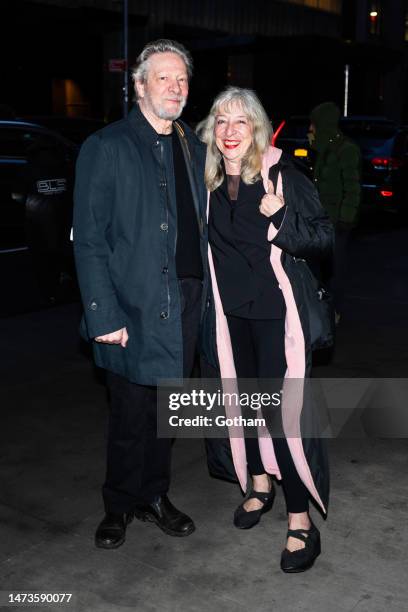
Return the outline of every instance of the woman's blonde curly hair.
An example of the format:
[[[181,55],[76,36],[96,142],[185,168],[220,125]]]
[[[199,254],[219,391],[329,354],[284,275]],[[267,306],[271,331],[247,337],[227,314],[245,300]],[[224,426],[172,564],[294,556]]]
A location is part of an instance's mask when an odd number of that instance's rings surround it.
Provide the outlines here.
[[[261,179],[262,157],[270,145],[273,131],[271,124],[261,102],[253,90],[237,87],[228,87],[219,94],[215,99],[208,116],[198,124],[196,131],[200,138],[207,146],[207,153],[205,171],[205,182],[209,191],[214,191],[223,181],[224,175],[221,162],[222,156],[215,142],[215,126],[216,116],[220,113],[220,109],[229,111],[233,105],[238,105],[249,121],[253,130],[253,139],[242,161],[241,170],[241,177],[245,184],[252,184]]]

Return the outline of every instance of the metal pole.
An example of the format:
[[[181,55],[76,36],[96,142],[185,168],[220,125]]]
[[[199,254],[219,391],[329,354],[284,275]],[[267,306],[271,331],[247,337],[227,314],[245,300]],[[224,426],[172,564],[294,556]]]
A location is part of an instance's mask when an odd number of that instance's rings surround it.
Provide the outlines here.
[[[349,88],[349,64],[346,64],[345,67],[344,73],[345,77],[344,90],[344,116],[347,117],[348,115],[348,108]]]
[[[123,116],[126,118],[128,114],[128,97],[129,93],[128,88],[128,0],[123,0],[123,58],[125,62],[124,71],[123,98]]]

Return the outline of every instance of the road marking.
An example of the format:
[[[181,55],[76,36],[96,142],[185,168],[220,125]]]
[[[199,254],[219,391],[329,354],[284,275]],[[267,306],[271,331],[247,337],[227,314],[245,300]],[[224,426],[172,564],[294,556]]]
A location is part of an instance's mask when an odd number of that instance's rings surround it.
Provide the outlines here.
[[[0,249],[0,254],[4,254],[11,253],[27,251],[30,249],[27,247],[19,247],[21,248],[4,249]]]

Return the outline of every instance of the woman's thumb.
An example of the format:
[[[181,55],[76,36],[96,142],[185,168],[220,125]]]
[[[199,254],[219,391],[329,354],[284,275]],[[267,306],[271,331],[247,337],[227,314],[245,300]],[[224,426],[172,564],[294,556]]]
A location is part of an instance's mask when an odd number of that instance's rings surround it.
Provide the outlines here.
[[[275,195],[275,188],[273,183],[269,178],[268,183],[268,194],[271,195]]]

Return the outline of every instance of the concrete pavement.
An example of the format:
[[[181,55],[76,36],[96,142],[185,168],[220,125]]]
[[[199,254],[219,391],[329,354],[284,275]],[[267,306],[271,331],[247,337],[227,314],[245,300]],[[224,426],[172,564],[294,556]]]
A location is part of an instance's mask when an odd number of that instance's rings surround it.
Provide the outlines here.
[[[232,513],[242,498],[237,486],[210,478],[206,469],[204,448],[201,440],[178,440],[174,448],[172,502],[194,518],[198,530],[188,538],[170,538],[153,525],[135,521],[129,526],[126,544],[115,551],[97,550],[93,544],[94,529],[102,516],[100,485],[104,476],[104,440],[107,411],[105,389],[85,347],[81,346],[76,333],[81,309],[74,304],[0,320],[3,353],[1,405],[2,417],[0,457],[0,586],[2,600],[10,591],[74,593],[68,606],[53,604],[47,609],[86,612],[140,611],[233,612],[241,610],[323,612],[401,612],[407,609],[406,553],[408,508],[407,440],[368,439],[330,440],[332,491],[328,521],[323,521],[313,508],[312,515],[321,532],[323,551],[312,570],[303,574],[284,575],[278,567],[286,529],[283,498],[280,485],[274,507],[256,528],[244,532],[232,526]],[[407,376],[408,348],[407,231],[399,228],[360,235],[353,249],[353,263],[344,319],[339,329],[333,364],[317,368],[314,375],[364,377]],[[22,610],[46,609],[24,606]]]

